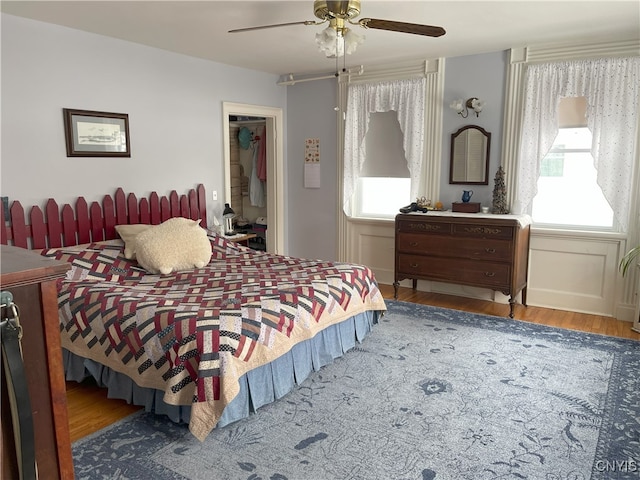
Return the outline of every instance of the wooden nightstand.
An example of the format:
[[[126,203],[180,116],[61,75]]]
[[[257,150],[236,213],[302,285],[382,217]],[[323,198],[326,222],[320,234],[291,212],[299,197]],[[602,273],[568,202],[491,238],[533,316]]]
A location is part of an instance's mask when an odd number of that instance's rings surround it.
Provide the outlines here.
[[[20,308],[20,319],[24,333],[22,344],[25,370],[33,415],[36,461],[41,479],[73,480],[74,475],[67,409],[65,384],[60,339],[56,280],[64,276],[72,265],[43,257],[36,252],[12,246],[1,245],[0,249],[1,255],[0,287],[12,293],[15,303]],[[14,456],[15,448],[10,412],[3,403],[1,424],[2,434],[2,478],[17,478],[17,464]]]
[[[247,246],[249,245],[249,240],[256,238],[257,235],[253,233],[248,233],[250,234],[239,234],[232,236],[224,236],[225,239]]]

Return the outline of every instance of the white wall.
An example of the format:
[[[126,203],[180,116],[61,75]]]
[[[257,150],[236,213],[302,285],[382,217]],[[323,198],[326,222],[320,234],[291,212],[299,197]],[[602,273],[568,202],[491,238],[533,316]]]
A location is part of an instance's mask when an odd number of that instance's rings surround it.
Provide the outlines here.
[[[1,60],[2,127],[1,162],[1,195],[20,200],[23,205],[42,204],[49,198],[69,203],[81,195],[89,201],[98,200],[118,187],[141,196],[154,190],[163,195],[174,188],[181,194],[201,182],[209,192],[217,189],[219,201],[215,203],[208,197],[209,215],[221,215],[224,199],[224,184],[222,126],[222,101],[286,108],[286,89],[276,84],[277,76],[233,67],[54,25],[3,14],[1,20],[2,55]],[[128,113],[130,122],[131,158],[66,158],[62,108]]]

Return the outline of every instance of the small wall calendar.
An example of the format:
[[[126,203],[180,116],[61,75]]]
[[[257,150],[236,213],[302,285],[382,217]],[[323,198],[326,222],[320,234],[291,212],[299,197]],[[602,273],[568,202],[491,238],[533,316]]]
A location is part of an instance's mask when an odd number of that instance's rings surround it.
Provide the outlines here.
[[[319,142],[319,138],[307,138],[305,141],[305,155],[304,184],[305,188],[320,188],[320,161]]]

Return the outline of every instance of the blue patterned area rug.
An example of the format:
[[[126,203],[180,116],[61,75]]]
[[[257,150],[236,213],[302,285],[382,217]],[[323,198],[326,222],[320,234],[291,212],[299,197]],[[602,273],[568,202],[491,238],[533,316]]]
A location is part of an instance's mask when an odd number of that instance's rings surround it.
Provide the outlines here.
[[[245,420],[214,430],[202,444],[185,427],[151,414],[137,414],[72,445],[77,479],[330,480],[525,479],[543,480],[640,479],[640,342],[558,329],[500,318],[389,300],[388,312],[361,345],[314,374],[288,395]]]

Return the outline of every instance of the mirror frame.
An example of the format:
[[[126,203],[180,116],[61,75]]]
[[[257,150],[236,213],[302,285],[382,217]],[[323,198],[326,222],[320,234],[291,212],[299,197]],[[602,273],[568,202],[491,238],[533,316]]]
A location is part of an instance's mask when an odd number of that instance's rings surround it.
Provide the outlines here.
[[[491,133],[476,125],[466,125],[457,130],[456,132],[451,135],[451,142],[450,161],[449,184],[483,185],[488,185],[488,179],[490,160],[490,153]],[[478,130],[486,138],[485,167],[485,171],[484,180],[475,182],[467,181],[453,181],[453,168],[455,155],[454,154],[455,141],[459,135],[470,129]]]

